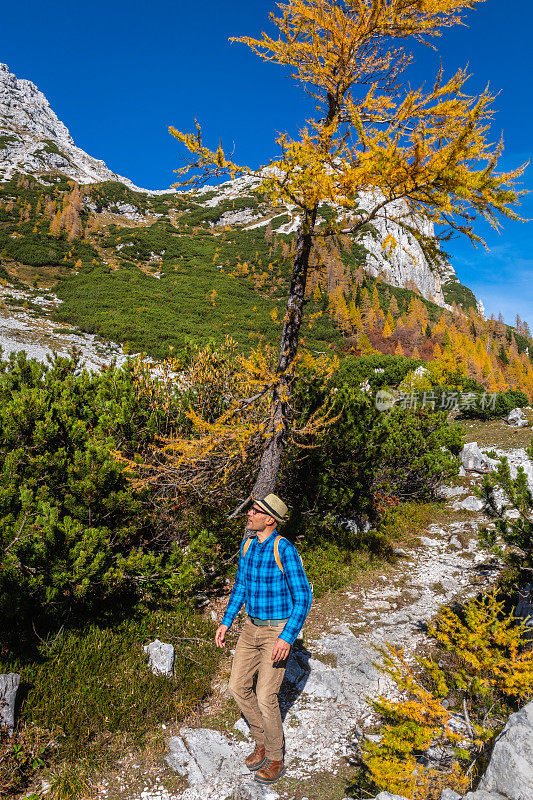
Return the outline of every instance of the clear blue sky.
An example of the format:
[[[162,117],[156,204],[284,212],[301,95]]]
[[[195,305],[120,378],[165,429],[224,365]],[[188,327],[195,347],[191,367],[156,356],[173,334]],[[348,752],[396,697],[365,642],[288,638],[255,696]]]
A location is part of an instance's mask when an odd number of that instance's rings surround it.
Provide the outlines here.
[[[3,6],[0,57],[18,77],[31,79],[39,86],[79,146],[140,186],[165,189],[175,180],[173,169],[180,165],[178,143],[168,134],[167,125],[191,129],[195,115],[202,123],[208,143],[216,145],[219,135],[228,150],[235,144],[235,160],[256,167],[277,155],[274,143],[276,130],[294,132],[310,110],[308,100],[279,67],[263,63],[243,45],[227,43],[230,35],[256,34],[268,25],[268,12],[274,8],[273,0],[235,0],[231,3],[158,0],[150,3],[137,0],[98,0],[78,5],[68,1],[19,0]],[[496,101],[495,139],[503,129],[506,149],[501,167],[510,168],[532,157],[533,100],[531,58],[531,32],[533,25],[532,0],[487,0],[468,14],[468,26],[447,32],[438,47],[447,74],[468,62],[473,77],[469,85],[472,92],[480,91],[487,82],[501,93]],[[501,311],[510,323],[517,312],[533,326],[533,257],[530,246],[533,224],[506,223],[500,236],[480,224],[477,230],[487,237],[490,253],[460,240],[447,246],[460,280],[471,288],[485,303],[488,313]],[[438,65],[438,55],[424,50],[416,78],[431,80]],[[533,217],[533,196],[525,199],[522,209],[524,216]],[[529,168],[523,183],[533,189],[533,167]]]

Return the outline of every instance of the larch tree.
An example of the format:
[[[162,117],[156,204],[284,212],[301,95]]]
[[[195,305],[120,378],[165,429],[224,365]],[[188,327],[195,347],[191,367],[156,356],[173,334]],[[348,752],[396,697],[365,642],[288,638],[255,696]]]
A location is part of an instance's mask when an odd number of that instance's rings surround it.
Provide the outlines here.
[[[227,157],[221,144],[213,151],[204,145],[199,124],[195,134],[169,130],[192,154],[187,165],[177,171],[184,176],[192,168],[194,176],[180,184],[191,186],[227,175],[256,175],[260,180],[260,189],[273,203],[297,206],[300,218],[277,369],[278,380],[272,390],[270,424],[264,435],[264,444],[252,496],[262,496],[274,489],[290,426],[289,408],[312,249],[317,239],[345,234],[356,238],[368,224],[384,217],[410,232],[428,252],[437,252],[434,239],[425,238],[417,221],[423,218],[435,224],[443,238],[456,231],[480,243],[472,223],[480,216],[495,228],[500,227],[500,216],[520,220],[514,208],[523,192],[515,187],[524,167],[506,173],[496,171],[503,144],[489,142],[494,96],[488,89],[476,97],[465,93],[466,68],[445,79],[442,66],[430,87],[411,88],[404,73],[415,58],[407,45],[432,45],[444,30],[463,22],[465,12],[484,0],[291,0],[278,4],[279,14],[270,14],[278,35],[261,34],[261,38],[239,37],[232,40],[247,44],[261,59],[290,69],[291,76],[316,101],[316,116],[305,121],[296,139],[284,133],[277,138],[281,156],[259,171],[240,166]],[[322,203],[330,203],[334,218],[324,224],[317,211]],[[358,199],[365,193],[364,210]]]

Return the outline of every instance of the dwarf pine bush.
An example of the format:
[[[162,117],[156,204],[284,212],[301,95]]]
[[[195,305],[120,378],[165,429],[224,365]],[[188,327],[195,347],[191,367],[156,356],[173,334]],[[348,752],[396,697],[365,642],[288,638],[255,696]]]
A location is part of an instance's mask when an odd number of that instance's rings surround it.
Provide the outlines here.
[[[480,531],[480,544],[491,550],[516,570],[533,569],[533,498],[524,468],[519,465],[516,477],[512,479],[509,463],[506,457],[503,456],[494,472],[484,476],[482,487],[478,493],[484,502],[484,510],[494,524],[490,527],[485,525]],[[496,489],[503,490],[504,502],[500,503],[496,495]],[[533,446],[528,449],[528,456],[533,459]]]

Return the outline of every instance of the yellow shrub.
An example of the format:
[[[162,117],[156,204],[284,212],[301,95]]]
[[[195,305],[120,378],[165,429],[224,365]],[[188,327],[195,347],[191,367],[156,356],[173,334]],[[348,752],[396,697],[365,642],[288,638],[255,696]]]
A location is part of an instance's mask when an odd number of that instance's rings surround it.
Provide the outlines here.
[[[372,705],[386,722],[380,730],[381,740],[377,743],[367,741],[363,748],[363,760],[373,784],[379,789],[402,795],[412,800],[432,800],[440,797],[443,788],[449,787],[462,794],[471,782],[461,765],[471,760],[484,748],[517,702],[521,703],[533,696],[533,649],[529,646],[523,621],[504,613],[504,603],[492,593],[467,603],[459,613],[447,607],[440,611],[435,624],[429,627],[429,633],[439,643],[445,662],[419,657],[410,665],[401,651],[388,644],[380,651],[383,659],[380,669],[390,677],[401,692],[401,700],[391,700],[381,696]],[[430,747],[440,748],[444,756],[438,766],[425,766],[424,752]]]
[[[473,599],[464,606],[464,618],[459,617],[450,607],[441,609],[435,625],[430,627],[429,632],[457,662],[456,677],[462,688],[471,695],[482,694],[488,691],[496,692],[507,699],[525,700],[533,695],[533,650],[527,647],[527,630],[524,621],[503,613],[504,601],[498,601],[493,592],[478,599]]]

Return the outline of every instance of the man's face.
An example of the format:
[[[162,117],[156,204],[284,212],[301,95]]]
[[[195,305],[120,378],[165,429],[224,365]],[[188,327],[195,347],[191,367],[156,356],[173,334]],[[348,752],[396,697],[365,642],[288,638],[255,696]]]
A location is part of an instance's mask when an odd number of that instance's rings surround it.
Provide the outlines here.
[[[247,530],[258,532],[264,531],[268,524],[272,524],[272,518],[257,506],[254,503],[247,512],[248,523],[247,521]]]

